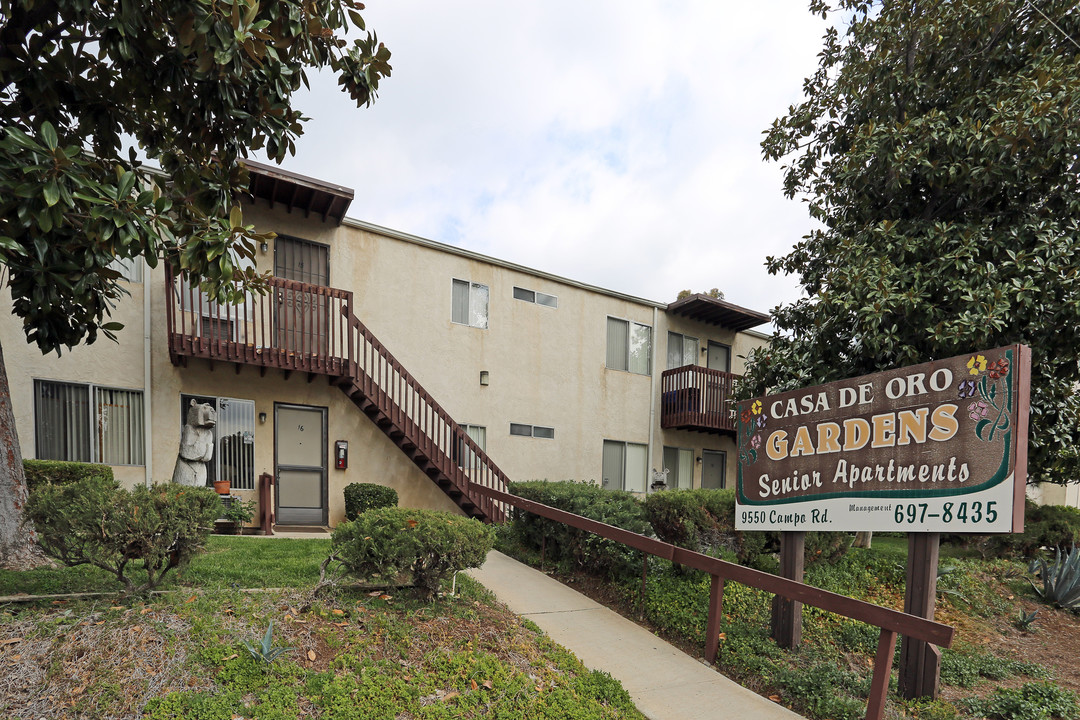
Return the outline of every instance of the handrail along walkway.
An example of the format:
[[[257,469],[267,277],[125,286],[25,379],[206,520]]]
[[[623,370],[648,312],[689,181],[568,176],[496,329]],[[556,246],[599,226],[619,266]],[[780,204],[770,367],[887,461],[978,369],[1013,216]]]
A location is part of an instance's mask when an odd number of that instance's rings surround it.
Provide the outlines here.
[[[865,720],[881,720],[898,634],[943,647],[951,647],[956,629],[947,625],[828,591],[683,548],[488,487],[474,486],[474,491],[491,499],[600,536],[679,564],[709,573],[711,577],[710,603],[706,642],[706,656],[711,665],[716,659],[722,610],[723,587],[725,580],[730,580],[879,627],[880,632]]]

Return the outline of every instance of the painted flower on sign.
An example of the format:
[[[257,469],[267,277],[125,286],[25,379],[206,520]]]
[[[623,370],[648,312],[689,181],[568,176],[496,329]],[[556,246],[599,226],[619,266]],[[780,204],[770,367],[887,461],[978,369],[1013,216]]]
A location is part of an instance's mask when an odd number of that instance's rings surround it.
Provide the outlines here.
[[[752,416],[750,410],[744,410],[741,415],[742,423],[747,424],[751,423]]]
[[[756,421],[757,428],[760,430],[765,428],[768,417],[764,414],[761,414]]]
[[[973,397],[976,393],[976,384],[975,380],[969,380],[963,380],[959,382],[957,387],[958,391],[958,397],[962,399]]]
[[[989,364],[989,376],[993,379],[997,379],[1008,375],[1010,366],[1009,361],[1005,358],[1001,358],[997,362]]]
[[[761,442],[761,435],[754,435],[750,441],[750,445],[756,450],[760,448]]]
[[[981,372],[985,372],[987,368],[987,362],[986,357],[980,354],[971,357],[966,365],[969,369],[969,374],[973,375],[977,375]]]
[[[751,406],[751,410],[754,415],[758,415],[761,414],[763,406],[761,400],[755,400]]]
[[[976,421],[988,417],[989,413],[989,407],[987,403],[981,400],[969,404],[969,415],[971,419]]]

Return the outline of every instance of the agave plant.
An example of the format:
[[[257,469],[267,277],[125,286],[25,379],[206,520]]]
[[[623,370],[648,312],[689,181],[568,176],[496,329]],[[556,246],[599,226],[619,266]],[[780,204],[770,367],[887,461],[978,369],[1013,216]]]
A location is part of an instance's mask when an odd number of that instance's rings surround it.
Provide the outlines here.
[[[254,645],[246,640],[242,641],[245,647],[254,659],[263,661],[268,664],[272,663],[277,657],[291,649],[288,647],[273,647],[272,633],[273,625],[273,621],[271,618],[266,632],[262,640],[258,645]]]
[[[1043,584],[1042,589],[1029,580],[1039,595],[1045,600],[1065,609],[1080,610],[1080,552],[1075,545],[1071,551],[1063,556],[1060,548],[1055,549],[1055,561],[1050,565],[1043,559],[1038,559],[1038,572]],[[1036,562],[1032,561],[1029,565],[1029,571],[1035,572]]]

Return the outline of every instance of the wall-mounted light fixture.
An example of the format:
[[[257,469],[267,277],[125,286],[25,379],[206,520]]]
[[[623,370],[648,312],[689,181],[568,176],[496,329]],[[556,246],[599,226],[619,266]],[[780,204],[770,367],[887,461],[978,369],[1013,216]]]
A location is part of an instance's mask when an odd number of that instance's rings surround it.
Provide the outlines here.
[[[703,457],[699,456],[695,459],[697,463],[701,463],[703,459],[701,458]]]
[[[483,370],[480,373],[480,386],[489,386],[489,371]]]
[[[268,242],[264,241],[262,241],[260,245],[260,249],[263,254],[267,254],[269,249]]]
[[[707,352],[707,347],[701,347],[701,353],[703,354]]]
[[[265,412],[260,412],[259,415],[259,420],[260,424],[265,424],[265,423],[267,419],[267,413]]]

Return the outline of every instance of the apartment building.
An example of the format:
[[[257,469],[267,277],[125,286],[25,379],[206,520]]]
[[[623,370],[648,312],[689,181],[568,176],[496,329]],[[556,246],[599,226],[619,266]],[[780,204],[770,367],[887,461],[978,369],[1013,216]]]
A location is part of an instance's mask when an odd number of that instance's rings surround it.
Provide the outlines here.
[[[345,217],[352,190],[251,162],[252,182],[244,220],[278,236],[257,249],[256,269],[273,273],[270,291],[235,306],[219,306],[160,267],[124,266],[128,296],[119,303],[113,317],[125,325],[117,344],[104,340],[55,357],[26,345],[17,320],[6,313],[0,325],[23,457],[108,463],[124,485],[170,480],[187,409],[192,401],[211,403],[218,413],[210,477],[230,480],[234,494],[254,497],[259,480],[273,488],[273,514],[277,525],[332,525],[344,518],[343,487],[352,482],[375,482],[396,488],[402,505],[458,510],[480,518],[500,519],[501,507],[477,490],[477,485],[500,489],[508,479],[580,480],[645,494],[666,471],[666,487],[728,487],[735,481],[735,422],[728,399],[747,352],[767,339],[752,329],[768,322],[768,315],[699,294],[670,304],[632,297]]]

